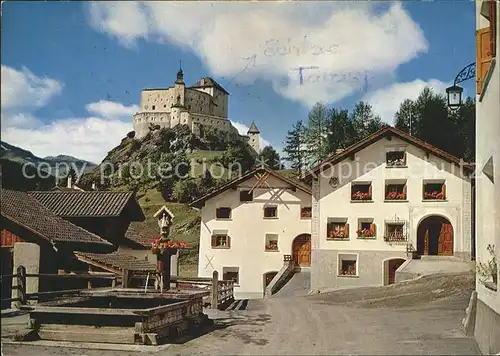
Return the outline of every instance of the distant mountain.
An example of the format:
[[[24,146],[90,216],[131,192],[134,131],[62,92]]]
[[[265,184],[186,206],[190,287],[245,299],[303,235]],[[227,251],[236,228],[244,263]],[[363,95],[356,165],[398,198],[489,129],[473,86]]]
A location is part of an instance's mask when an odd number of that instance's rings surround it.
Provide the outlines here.
[[[71,166],[74,165],[79,169],[85,165],[85,172],[91,170],[97,166],[95,163],[87,161],[71,156],[67,155],[49,156],[42,158],[35,156],[32,152],[7,143],[3,141],[0,141],[0,150],[2,161],[6,160],[14,162],[22,165],[27,163],[31,163],[37,166],[43,163],[46,165],[48,164],[51,168],[55,168],[58,163],[65,163]],[[61,171],[60,174],[65,174],[64,166],[60,166]],[[55,175],[55,170],[51,170],[51,174]],[[47,168],[42,170],[47,171]]]

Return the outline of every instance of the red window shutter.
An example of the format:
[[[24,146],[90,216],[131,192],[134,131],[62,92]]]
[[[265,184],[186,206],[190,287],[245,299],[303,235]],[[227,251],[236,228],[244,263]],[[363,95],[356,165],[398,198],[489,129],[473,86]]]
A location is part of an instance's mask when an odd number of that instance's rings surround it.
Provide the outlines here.
[[[374,231],[374,235],[376,236],[376,224],[372,223],[370,227],[371,230]]]
[[[444,198],[445,200],[446,198],[446,185],[444,182],[442,186],[442,191]]]
[[[489,1],[490,9],[490,30],[491,36],[490,47],[491,56],[494,57],[496,56],[496,52],[497,28],[496,29],[497,23],[497,1],[491,0]]]
[[[477,88],[476,86],[477,95],[480,95],[482,91],[484,85],[484,81],[489,69],[491,63],[492,57],[491,46],[492,38],[491,27],[483,28],[476,31],[476,76]]]
[[[403,194],[405,195],[405,199],[408,199],[407,194],[407,184],[406,182],[403,188]]]
[[[231,239],[229,235],[228,235],[226,239],[227,247],[228,248],[230,248],[231,243],[230,242]]]
[[[369,190],[369,196],[371,200],[372,198],[372,186],[370,183]]]
[[[349,224],[347,223],[345,224],[344,233],[344,237],[348,238],[349,236]]]
[[[211,245],[212,249],[214,246],[215,248],[217,243],[216,240],[217,239],[215,235],[212,235],[211,238]]]
[[[225,273],[223,273],[223,277],[222,280],[228,280],[227,276],[227,272]]]

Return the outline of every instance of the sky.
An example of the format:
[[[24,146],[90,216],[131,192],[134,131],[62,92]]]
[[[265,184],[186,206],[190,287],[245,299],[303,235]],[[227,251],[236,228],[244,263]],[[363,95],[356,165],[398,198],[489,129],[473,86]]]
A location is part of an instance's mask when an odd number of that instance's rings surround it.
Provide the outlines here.
[[[1,127],[2,140],[31,151],[38,156],[67,154],[98,163],[132,128],[132,115],[139,110],[141,89],[172,86],[181,60],[186,84],[191,85],[206,75],[212,77],[229,92],[229,120],[244,134],[254,120],[260,130],[263,141],[281,151],[288,130],[299,120],[306,122],[311,106],[320,101],[329,107],[351,109],[360,99],[369,102],[383,121],[392,125],[395,113],[403,99],[415,99],[426,85],[442,94],[463,67],[475,61],[475,27],[474,2],[468,0],[442,1],[371,2],[366,1],[308,2],[119,2],[2,2]],[[461,84],[467,94],[474,95],[474,79]]]

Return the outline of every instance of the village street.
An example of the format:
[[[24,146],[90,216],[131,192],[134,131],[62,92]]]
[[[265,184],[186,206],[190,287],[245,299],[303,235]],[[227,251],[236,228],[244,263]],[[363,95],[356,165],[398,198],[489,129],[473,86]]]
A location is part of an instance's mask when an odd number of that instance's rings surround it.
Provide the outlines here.
[[[172,345],[140,354],[197,355],[220,355],[331,354],[460,354],[465,355],[480,354],[474,339],[465,337],[460,327],[472,286],[472,275],[438,277],[398,286],[356,289],[305,297],[287,297],[250,301],[246,310],[230,311],[206,311],[215,322],[215,329],[188,342]],[[84,356],[129,355],[137,352],[103,351],[21,345],[4,345],[3,355],[17,356],[74,355]]]

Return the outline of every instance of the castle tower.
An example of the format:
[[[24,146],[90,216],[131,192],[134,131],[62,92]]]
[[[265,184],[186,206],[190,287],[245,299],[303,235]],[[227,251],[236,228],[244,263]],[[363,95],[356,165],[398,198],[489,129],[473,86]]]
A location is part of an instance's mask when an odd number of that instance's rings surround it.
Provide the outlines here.
[[[248,142],[251,147],[256,151],[254,152],[260,153],[260,132],[256,125],[255,126],[255,122],[252,122],[252,124],[247,133],[249,137],[249,141]]]
[[[185,84],[183,78],[183,72],[181,67],[177,73],[177,78],[174,84],[174,105],[181,106],[183,107],[185,102]]]

